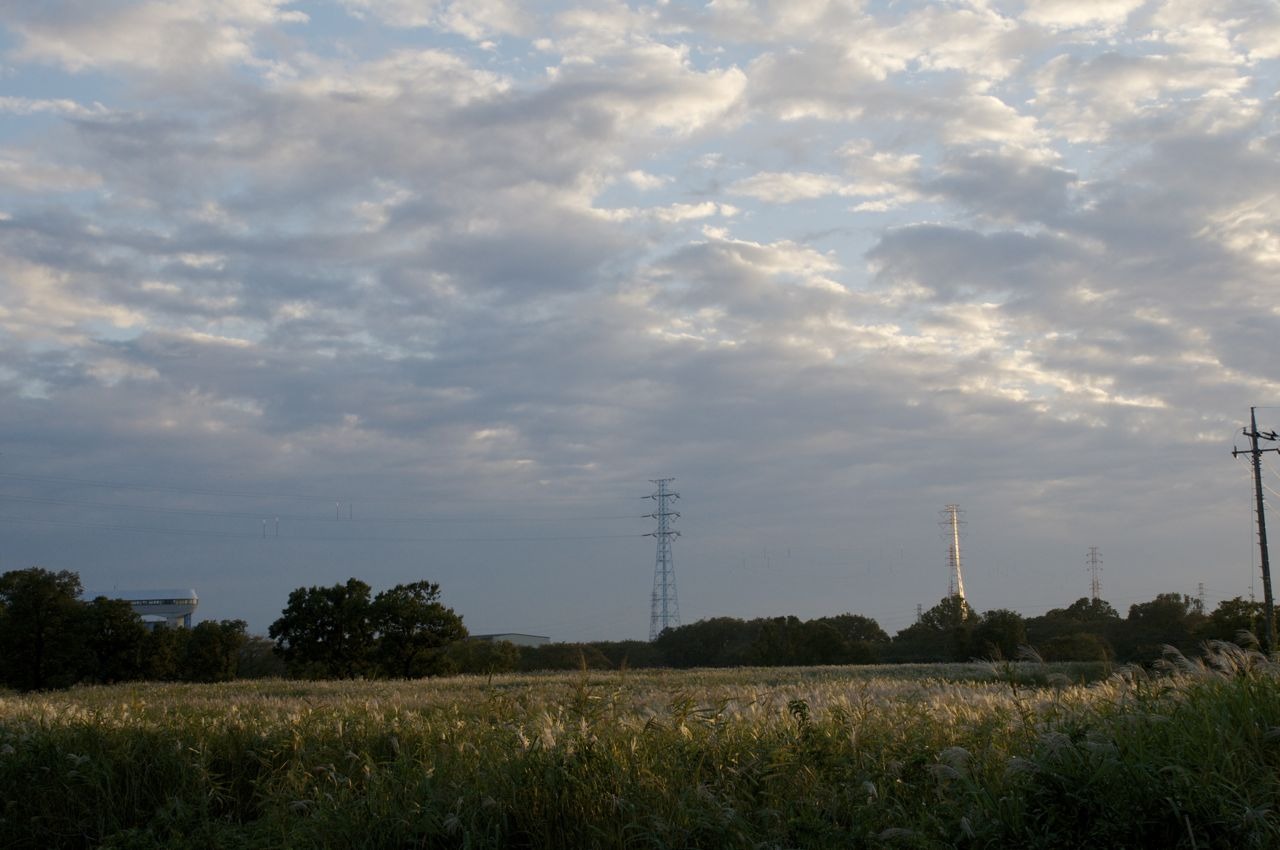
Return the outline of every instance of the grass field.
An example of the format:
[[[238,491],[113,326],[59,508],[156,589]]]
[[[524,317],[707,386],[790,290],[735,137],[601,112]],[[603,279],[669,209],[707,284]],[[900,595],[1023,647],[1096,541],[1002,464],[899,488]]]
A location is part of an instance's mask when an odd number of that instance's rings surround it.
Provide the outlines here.
[[[1278,847],[1280,839],[1280,670],[1259,657],[1223,645],[1204,665],[1175,658],[1163,673],[1121,672],[1085,685],[1097,669],[1033,664],[652,671],[475,677],[399,682],[302,682],[275,680],[214,685],[139,685],[94,688],[0,699],[0,846],[11,848],[92,847],[396,848],[403,847]]]

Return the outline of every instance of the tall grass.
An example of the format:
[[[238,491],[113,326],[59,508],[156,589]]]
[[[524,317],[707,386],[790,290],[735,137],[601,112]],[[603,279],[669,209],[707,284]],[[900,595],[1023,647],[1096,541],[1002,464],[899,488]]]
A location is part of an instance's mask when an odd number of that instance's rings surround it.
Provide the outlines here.
[[[1130,670],[1093,684],[1080,684],[1086,670],[1025,664],[874,668],[773,669],[476,677],[408,682],[332,683],[266,682],[97,688],[0,700],[0,847],[245,847],[495,847],[1280,847],[1280,674],[1257,654],[1217,644],[1204,663],[1172,657],[1166,670],[1150,675]]]

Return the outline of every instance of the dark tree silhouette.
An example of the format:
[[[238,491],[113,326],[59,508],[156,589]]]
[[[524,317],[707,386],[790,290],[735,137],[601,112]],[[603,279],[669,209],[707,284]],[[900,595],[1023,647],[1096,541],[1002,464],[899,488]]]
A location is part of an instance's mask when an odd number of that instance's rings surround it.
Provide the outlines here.
[[[0,645],[5,649],[0,655],[0,671],[6,684],[21,690],[34,690],[71,685],[78,677],[83,647],[80,637],[81,604],[78,599],[82,589],[78,574],[68,571],[51,572],[38,566],[0,574]]]

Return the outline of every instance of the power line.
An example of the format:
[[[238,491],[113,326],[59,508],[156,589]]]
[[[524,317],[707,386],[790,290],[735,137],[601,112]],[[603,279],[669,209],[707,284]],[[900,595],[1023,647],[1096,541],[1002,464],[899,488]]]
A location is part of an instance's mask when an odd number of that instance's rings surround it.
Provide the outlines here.
[[[151,484],[60,476],[37,475],[8,472],[0,472],[0,479],[6,479],[59,484],[74,484],[80,486],[122,490],[133,490],[244,498],[274,499],[328,502],[334,501],[334,496],[328,495],[242,490],[232,490],[164,484]],[[338,501],[346,503],[356,502],[384,504],[389,503],[410,504],[432,500],[426,497],[417,498],[373,496],[362,495],[343,498]],[[452,502],[475,503],[514,503],[528,501],[520,498],[484,498],[460,496],[453,493],[445,493],[443,497]],[[540,497],[541,501],[570,503],[600,503],[603,499],[591,496],[575,497]]]
[[[194,536],[249,539],[257,539],[261,536],[257,533],[248,533],[197,529],[163,528],[69,520],[62,520],[6,516],[0,515],[0,522],[17,523],[29,523],[114,531],[162,534],[178,536]]]
[[[312,495],[224,490],[157,484],[146,484],[108,481],[59,476],[42,476],[3,472],[0,478],[38,482],[72,484],[89,487],[107,488],[111,489],[182,493],[243,498],[270,498],[300,500],[331,501],[331,498]]]
[[[300,542],[361,542],[366,543],[435,542],[464,542],[487,543],[557,541],[575,541],[617,539],[631,539],[647,536],[642,534],[512,536],[496,537],[434,537],[402,536],[388,537],[361,535],[338,536],[332,535],[298,535],[294,534],[272,539]],[[260,532],[248,533],[202,529],[167,528],[82,521],[0,516],[0,521],[14,523],[32,523],[122,532],[227,538],[258,539],[262,536]]]
[[[24,496],[0,493],[0,501],[69,506],[89,507],[110,510],[125,510],[182,515],[257,519],[262,517],[264,512],[228,511],[209,509],[138,505],[46,497]],[[587,520],[629,520],[645,517],[641,515],[627,514],[623,515],[594,515],[554,517],[529,517],[509,516],[487,517],[381,517],[373,516],[341,520],[347,522],[384,523],[388,524],[437,523],[533,522],[573,522]],[[329,516],[289,514],[266,512],[275,518],[298,522],[334,522]]]

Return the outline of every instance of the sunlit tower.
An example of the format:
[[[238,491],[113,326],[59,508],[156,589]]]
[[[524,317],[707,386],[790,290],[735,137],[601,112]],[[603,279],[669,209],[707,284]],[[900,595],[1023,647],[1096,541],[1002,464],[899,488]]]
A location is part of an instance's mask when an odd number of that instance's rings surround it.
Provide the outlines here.
[[[958,596],[962,602],[967,602],[964,588],[960,547],[960,526],[965,524],[960,517],[963,512],[957,504],[947,504],[942,513],[944,519],[941,524],[948,537],[949,598]]]
[[[1096,602],[1100,600],[1101,596],[1100,589],[1101,585],[1101,581],[1100,577],[1102,568],[1102,561],[1098,547],[1090,546],[1086,560],[1086,564],[1091,576],[1090,590],[1090,594],[1091,601]]]
[[[656,511],[644,516],[657,520],[657,530],[646,534],[656,538],[656,554],[653,589],[651,599],[651,617],[649,639],[654,641],[665,629],[680,625],[679,609],[672,555],[671,539],[680,536],[680,532],[670,529],[670,523],[681,515],[670,508],[670,504],[679,498],[679,494],[667,488],[675,478],[651,479],[657,486],[657,492],[647,497],[656,500]]]

